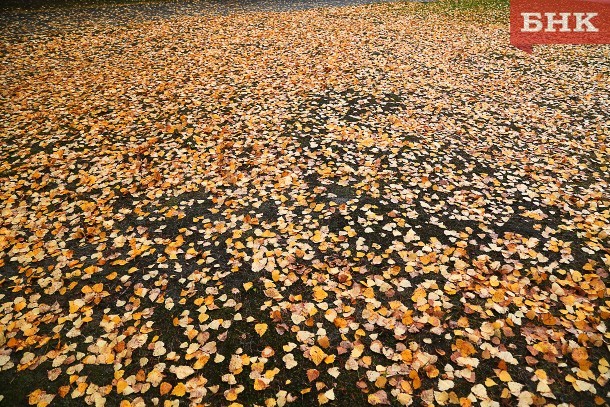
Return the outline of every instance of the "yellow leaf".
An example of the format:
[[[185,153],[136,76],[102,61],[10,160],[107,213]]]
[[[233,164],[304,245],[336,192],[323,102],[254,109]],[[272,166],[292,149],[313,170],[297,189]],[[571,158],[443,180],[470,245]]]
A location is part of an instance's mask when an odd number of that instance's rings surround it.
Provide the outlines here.
[[[235,388],[232,388],[225,393],[225,398],[229,401],[235,401],[237,398],[237,392]]]
[[[317,365],[318,365],[325,359],[327,355],[322,349],[317,346],[314,346],[309,349],[310,359]]]
[[[255,325],[255,331],[260,335],[258,336],[263,336],[266,331],[267,331],[268,325],[265,323],[260,323]]]
[[[172,392],[172,396],[173,395],[180,397],[185,395],[186,393],[186,386],[182,383],[178,383],[174,388]]]
[[[314,233],[315,234],[311,237],[311,241],[317,244],[321,243],[323,239],[323,238],[320,231],[319,230]]]
[[[263,390],[268,387],[267,383],[263,380],[259,378],[256,378],[254,382],[254,389],[258,391]]]
[[[22,310],[26,307],[27,303],[26,305],[25,299],[24,301],[22,301],[15,303],[14,308],[15,311],[18,312]],[[70,303],[72,302],[71,300]]]
[[[419,287],[414,292],[411,298],[411,299],[413,302],[417,302],[419,299],[427,297],[426,296],[426,292],[423,288]]]
[[[200,369],[204,367],[207,363],[209,361],[210,357],[208,354],[205,354],[198,358],[198,359],[193,366],[194,369]]]
[[[404,362],[412,362],[413,358],[411,350],[407,349],[401,352],[401,357]]]
[[[315,288],[314,286],[313,293],[314,299],[319,302],[324,300],[324,299],[328,297],[328,295],[320,286],[316,286]]]
[[[117,386],[117,393],[121,394],[128,386],[128,384],[125,380],[121,379],[119,379],[116,386]]]
[[[503,370],[502,370],[498,376],[500,380],[504,382],[508,382],[512,381],[512,379],[510,375],[507,371]]]

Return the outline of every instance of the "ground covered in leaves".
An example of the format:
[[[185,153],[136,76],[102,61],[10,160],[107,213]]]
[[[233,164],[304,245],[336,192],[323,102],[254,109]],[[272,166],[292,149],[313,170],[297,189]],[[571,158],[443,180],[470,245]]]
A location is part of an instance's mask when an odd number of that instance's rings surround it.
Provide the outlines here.
[[[548,47],[529,56],[509,47],[506,13],[428,11],[428,6],[396,4],[293,12],[180,17],[125,25],[85,24],[48,35],[14,34],[12,25],[3,27],[0,56],[0,396],[7,405],[267,405],[577,405],[609,403],[610,233],[610,47]]]

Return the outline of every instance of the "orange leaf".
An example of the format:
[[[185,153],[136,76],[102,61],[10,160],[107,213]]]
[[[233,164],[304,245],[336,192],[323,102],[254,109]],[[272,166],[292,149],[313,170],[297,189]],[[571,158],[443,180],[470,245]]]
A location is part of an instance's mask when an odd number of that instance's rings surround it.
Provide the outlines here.
[[[162,395],[162,396],[170,392],[168,391],[171,391],[172,387],[172,385],[171,384],[166,382],[162,382],[160,386],[160,395]]]
[[[308,369],[307,372],[307,376],[309,381],[311,382],[315,380],[319,377],[320,374],[318,370],[316,369]]]

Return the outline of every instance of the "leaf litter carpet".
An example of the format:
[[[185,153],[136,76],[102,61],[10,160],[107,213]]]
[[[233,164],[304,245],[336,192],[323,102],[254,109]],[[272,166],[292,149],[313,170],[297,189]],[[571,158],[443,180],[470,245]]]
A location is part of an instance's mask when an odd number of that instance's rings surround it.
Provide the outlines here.
[[[85,23],[47,35],[11,35],[10,27],[3,29],[0,57],[0,396],[7,405],[233,405],[593,405],[608,404],[609,352],[610,183],[610,49],[606,47],[546,47],[529,56],[509,47],[506,16],[420,12],[424,6],[397,4],[291,12],[179,17],[124,26]]]

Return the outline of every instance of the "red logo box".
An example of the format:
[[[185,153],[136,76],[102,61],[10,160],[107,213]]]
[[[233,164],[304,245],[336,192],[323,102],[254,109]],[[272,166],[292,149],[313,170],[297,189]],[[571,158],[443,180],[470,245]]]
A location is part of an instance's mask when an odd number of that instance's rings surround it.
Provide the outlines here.
[[[511,44],[527,52],[532,52],[533,44],[610,44],[610,0],[511,0],[510,7],[510,18]]]

